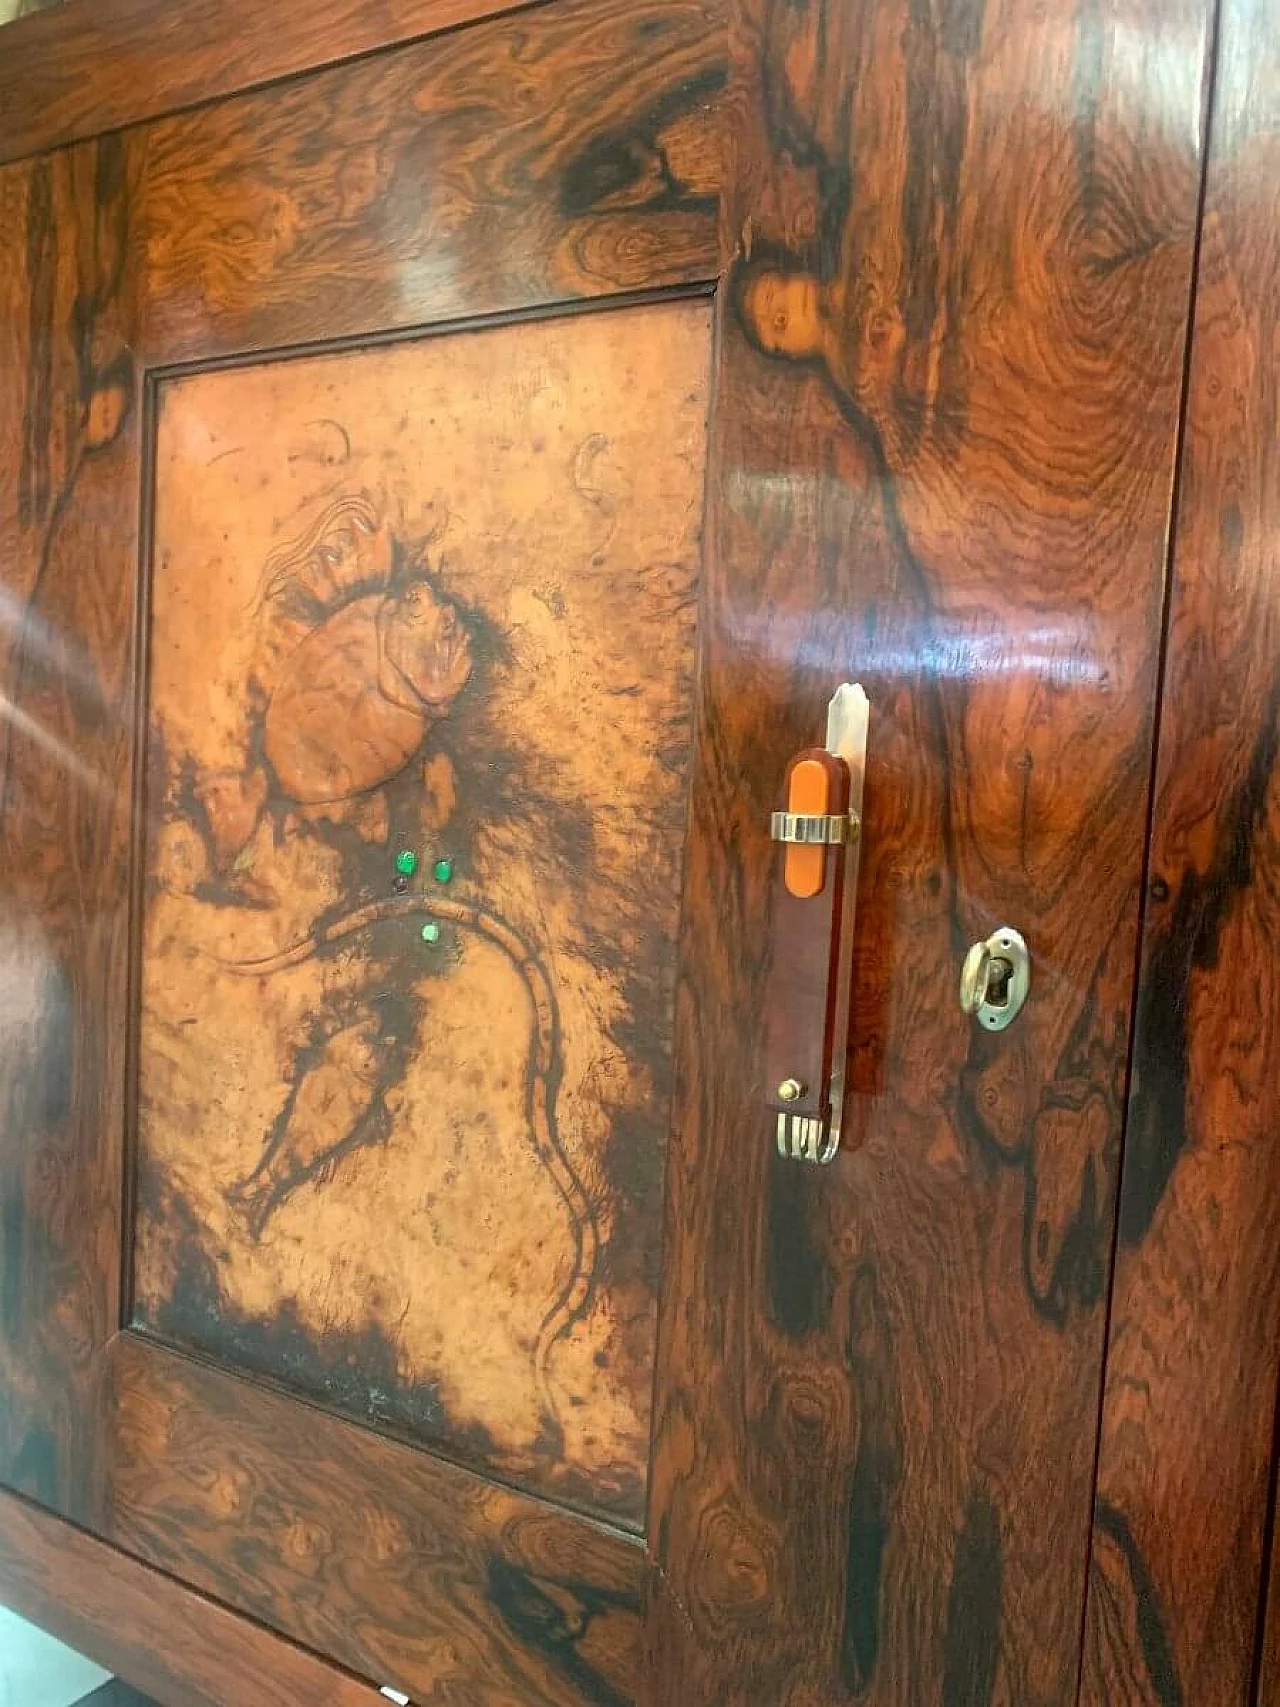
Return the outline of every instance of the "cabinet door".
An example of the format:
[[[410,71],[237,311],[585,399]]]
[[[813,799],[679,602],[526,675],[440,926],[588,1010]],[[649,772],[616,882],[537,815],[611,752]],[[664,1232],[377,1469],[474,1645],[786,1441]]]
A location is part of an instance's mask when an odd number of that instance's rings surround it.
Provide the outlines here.
[[[1,1469],[9,1484],[362,1677],[426,1702],[571,1703],[1061,1702],[1075,1689],[1175,436],[1197,199],[1205,8],[1108,0],[1104,8],[740,4],[729,27],[715,0],[554,0],[4,167],[0,335],[14,382],[0,398],[5,557],[3,1224]],[[872,701],[844,1148],[826,1168],[777,1154],[761,1056],[772,946],[770,812],[789,756],[820,739],[829,694],[858,678]],[[988,1035],[959,1011],[965,949],[1007,923],[1031,945],[1032,996],[1013,1027]]]

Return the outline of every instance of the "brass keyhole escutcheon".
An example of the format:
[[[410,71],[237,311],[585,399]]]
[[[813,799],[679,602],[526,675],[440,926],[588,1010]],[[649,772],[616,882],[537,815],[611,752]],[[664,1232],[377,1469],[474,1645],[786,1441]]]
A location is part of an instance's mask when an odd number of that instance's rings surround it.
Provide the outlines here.
[[[972,1017],[986,1030],[1002,1031],[1018,1016],[1029,992],[1030,978],[1030,959],[1025,940],[1013,927],[1002,926],[988,938],[973,945],[966,956],[960,978],[960,1004],[963,1012]]]

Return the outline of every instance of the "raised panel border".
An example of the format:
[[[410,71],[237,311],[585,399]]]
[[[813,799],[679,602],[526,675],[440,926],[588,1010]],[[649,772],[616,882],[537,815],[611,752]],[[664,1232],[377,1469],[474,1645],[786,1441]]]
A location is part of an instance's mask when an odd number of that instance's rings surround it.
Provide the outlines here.
[[[144,1344],[202,1361],[201,1354],[134,1324],[132,1243],[137,1212],[137,1129],[142,935],[148,812],[146,751],[147,743],[156,451],[159,392],[172,379],[407,344],[529,323],[571,319],[678,303],[715,301],[715,282],[708,279],[661,289],[550,303],[422,325],[389,328],[364,337],[353,335],[151,367],[143,377],[140,442],[139,563],[134,643],[135,672],[132,722],[139,748],[134,762],[129,865],[129,923],[125,1085],[122,1149],[125,1181],[122,1220],[119,1331]],[[423,1442],[334,1410],[325,1415],[359,1435],[397,1442],[443,1467],[502,1481],[501,1476],[467,1460],[445,1440]],[[570,1520],[579,1515],[589,1522],[614,1525],[629,1540],[644,1538],[642,1513],[633,1518],[590,1511],[585,1485],[579,1499],[527,1493],[529,1500],[546,1498]],[[307,1404],[306,1398],[266,1373],[219,1364],[227,1378],[244,1384],[246,1391]],[[693,768],[693,741],[689,742],[688,767]]]
[[[220,1604],[13,1493],[0,1490],[0,1601],[169,1707],[228,1707],[262,1698],[264,1679],[284,1692],[284,1698],[321,1707],[379,1707],[388,1699],[373,1685],[353,1677]]]
[[[111,0],[65,0],[65,4],[6,23],[0,36],[0,162],[11,161],[459,26],[502,12],[525,9],[540,0],[366,0],[281,0],[267,7],[250,0]]]
[[[638,1670],[645,1555],[642,1541],[306,1406],[306,1432],[298,1430],[301,1400],[254,1385],[249,1405],[243,1378],[124,1331],[108,1352],[104,1420],[111,1462],[108,1540],[216,1598],[235,1602],[263,1623],[363,1674],[426,1700],[443,1680],[484,1682],[486,1701],[531,1707],[630,1702]]]

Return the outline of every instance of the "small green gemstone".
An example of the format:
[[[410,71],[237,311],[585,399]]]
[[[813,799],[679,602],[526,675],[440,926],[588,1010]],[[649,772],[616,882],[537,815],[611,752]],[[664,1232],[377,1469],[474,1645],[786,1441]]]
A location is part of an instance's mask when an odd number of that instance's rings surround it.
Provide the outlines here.
[[[439,941],[440,935],[440,926],[434,922],[427,922],[422,926],[421,933],[422,940],[427,943],[433,945]]]
[[[447,858],[441,858],[434,864],[433,873],[436,881],[443,884],[447,883],[451,880],[453,873],[453,862]]]
[[[411,849],[403,849],[396,856],[396,868],[399,873],[406,876],[411,876],[416,872],[418,861],[417,856]]]

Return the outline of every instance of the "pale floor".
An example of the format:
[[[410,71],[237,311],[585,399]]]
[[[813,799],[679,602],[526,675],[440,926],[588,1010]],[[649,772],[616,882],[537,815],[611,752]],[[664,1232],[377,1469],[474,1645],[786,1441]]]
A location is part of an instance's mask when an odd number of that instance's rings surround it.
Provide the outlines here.
[[[39,10],[43,10],[54,4],[58,4],[61,0],[0,0],[0,25],[15,18]]]
[[[32,12],[45,9],[51,5],[59,3],[59,0],[0,0],[0,25],[19,16]]]
[[[110,1674],[0,1606],[0,1707],[70,1707],[106,1681]]]

